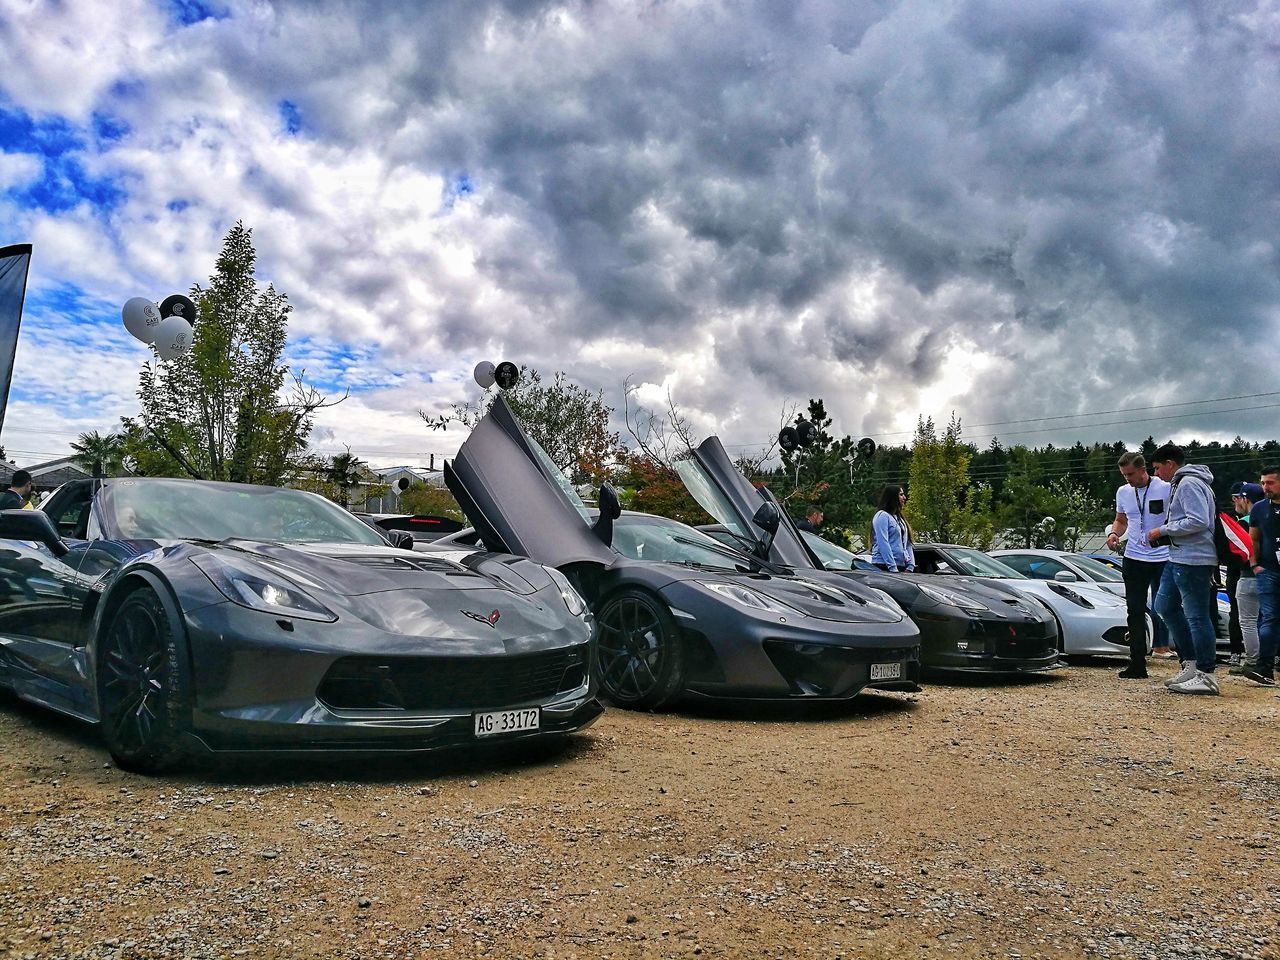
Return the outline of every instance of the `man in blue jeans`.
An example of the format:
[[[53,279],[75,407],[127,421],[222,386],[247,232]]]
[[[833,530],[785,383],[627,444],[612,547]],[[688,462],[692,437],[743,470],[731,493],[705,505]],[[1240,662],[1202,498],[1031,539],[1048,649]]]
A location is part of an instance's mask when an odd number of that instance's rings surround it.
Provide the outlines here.
[[[1259,636],[1259,652],[1256,664],[1242,672],[1246,678],[1266,686],[1276,686],[1274,674],[1277,643],[1280,638],[1280,466],[1269,466],[1262,469],[1261,482],[1265,498],[1254,504],[1250,514],[1251,560],[1257,587],[1259,606],[1258,630]]]
[[[1216,635],[1210,613],[1213,577],[1217,569],[1217,555],[1214,541],[1215,497],[1211,486],[1213,475],[1205,465],[1187,464],[1184,450],[1172,444],[1165,444],[1150,457],[1158,477],[1171,483],[1166,519],[1162,525],[1147,532],[1151,544],[1168,543],[1169,559],[1155,603],[1156,613],[1164,621],[1182,665],[1181,671],[1165,684],[1171,692],[1182,694],[1219,695],[1219,689],[1213,674],[1216,668]]]

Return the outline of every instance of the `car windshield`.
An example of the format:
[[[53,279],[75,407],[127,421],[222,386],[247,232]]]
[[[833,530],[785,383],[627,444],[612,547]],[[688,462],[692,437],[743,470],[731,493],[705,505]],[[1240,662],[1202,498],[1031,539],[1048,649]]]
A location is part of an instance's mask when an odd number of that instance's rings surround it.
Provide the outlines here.
[[[832,570],[846,570],[850,569],[867,570],[875,570],[874,565],[862,560],[851,552],[809,531],[799,531],[805,542],[819,559],[825,569]]]
[[[329,542],[386,545],[381,535],[353,515],[320,496],[302,491],[249,485],[213,484],[183,480],[146,479],[113,481],[105,507],[112,527],[124,539],[181,539],[218,541],[231,538],[290,542]]]
[[[1030,579],[1006,564],[973,548],[948,548],[946,556],[966,574],[973,576],[1004,579]]]
[[[719,523],[738,536],[752,543],[759,542],[759,533],[745,527],[738,513],[713,480],[698,461],[689,456],[674,463],[674,467],[686,488],[700,506]]]
[[[1081,570],[1089,579],[1099,582],[1122,582],[1123,578],[1111,567],[1090,557],[1078,555],[1073,555],[1070,560],[1071,564]]]
[[[670,519],[648,516],[624,515],[615,521],[613,533],[613,546],[622,555],[634,560],[698,565],[725,569],[752,568],[753,561],[696,529]]]

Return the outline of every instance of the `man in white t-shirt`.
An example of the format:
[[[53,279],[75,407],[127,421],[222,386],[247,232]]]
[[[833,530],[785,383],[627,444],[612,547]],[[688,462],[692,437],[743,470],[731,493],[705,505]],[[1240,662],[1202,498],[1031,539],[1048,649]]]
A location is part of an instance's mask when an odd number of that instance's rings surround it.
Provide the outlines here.
[[[1115,522],[1107,539],[1108,548],[1114,548],[1128,532],[1123,561],[1123,576],[1125,587],[1130,648],[1130,665],[1118,675],[1126,679],[1146,678],[1146,616],[1149,604],[1154,602],[1169,555],[1168,546],[1151,546],[1146,534],[1163,523],[1169,500],[1171,484],[1149,474],[1143,454],[1126,452],[1118,460],[1119,469],[1126,482],[1117,490]],[[1153,654],[1167,658],[1169,652],[1163,626],[1158,617],[1153,619],[1156,632]]]

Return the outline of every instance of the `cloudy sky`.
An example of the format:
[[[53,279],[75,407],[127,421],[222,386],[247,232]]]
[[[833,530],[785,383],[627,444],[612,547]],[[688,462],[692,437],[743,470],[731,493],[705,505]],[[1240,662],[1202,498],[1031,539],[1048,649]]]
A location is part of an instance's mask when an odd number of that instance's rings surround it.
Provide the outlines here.
[[[426,432],[414,411],[476,396],[469,374],[476,361],[508,359],[570,374],[616,401],[628,376],[654,404],[670,393],[699,429],[743,446],[766,439],[784,402],[824,396],[840,431],[902,443],[919,415],[961,414],[970,439],[1015,442],[1280,435],[1280,254],[1280,11],[1272,1],[796,0],[781,2],[251,2],[247,0],[0,0],[0,244],[29,240],[36,249],[3,444],[20,463],[62,454],[79,431],[109,428],[136,409],[137,370],[147,353],[121,329],[118,307],[134,294],[159,299],[208,276],[225,231],[239,218],[254,229],[260,273],[294,303],[290,356],[314,384],[352,397],[321,416],[315,445],[390,465],[453,452],[461,436]]]

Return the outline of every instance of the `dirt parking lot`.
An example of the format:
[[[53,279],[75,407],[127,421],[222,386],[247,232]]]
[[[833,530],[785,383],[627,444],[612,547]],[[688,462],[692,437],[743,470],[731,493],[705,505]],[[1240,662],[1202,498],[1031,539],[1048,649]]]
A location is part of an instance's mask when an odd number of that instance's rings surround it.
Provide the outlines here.
[[[931,686],[921,695],[868,694],[850,705],[806,711],[693,708],[654,716],[611,711],[586,734],[538,752],[326,765],[254,762],[164,779],[141,778],[112,768],[92,732],[9,701],[0,706],[0,838],[0,957],[923,957],[1279,957],[1280,949],[1280,702],[1275,691],[1224,678],[1221,699],[1175,698],[1158,684],[1116,681],[1113,666],[1094,662],[1045,678],[991,685]]]

